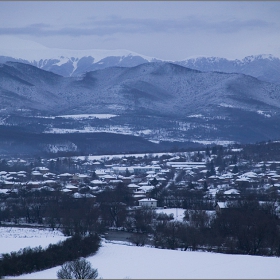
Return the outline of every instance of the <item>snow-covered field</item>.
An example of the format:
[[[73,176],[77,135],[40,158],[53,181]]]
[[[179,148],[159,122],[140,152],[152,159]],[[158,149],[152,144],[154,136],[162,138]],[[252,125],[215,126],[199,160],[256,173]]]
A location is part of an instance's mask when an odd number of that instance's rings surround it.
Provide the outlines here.
[[[85,119],[92,119],[96,118],[101,119],[109,119],[117,116],[118,115],[108,114],[80,114],[76,115],[61,115],[57,117],[72,119],[76,119],[78,120]]]
[[[128,127],[117,125],[113,126],[95,127],[88,126],[81,129],[69,129],[55,128],[53,127],[48,129],[43,133],[53,133],[57,134],[74,133],[92,133],[96,132],[101,133],[101,132],[112,133],[117,133],[127,135],[134,135],[133,131]]]
[[[27,247],[31,247],[31,248],[40,246],[45,249],[49,244],[53,244],[57,243],[66,239],[60,231],[54,230],[54,231],[46,229],[25,228],[7,227],[0,227],[0,254],[4,253],[8,253],[13,251],[17,251],[23,248]]]
[[[93,267],[98,269],[99,277],[106,279],[186,279],[197,279],[201,278],[208,279],[280,279],[280,258],[242,255],[230,255],[202,252],[179,251],[144,247],[139,247],[115,243],[110,243],[103,241],[102,246],[95,255],[87,258],[91,262]],[[18,277],[10,277],[16,279],[56,279],[56,273],[60,268],[59,266],[47,270],[30,274],[22,275]]]
[[[274,257],[266,257],[242,255],[232,255],[204,252],[197,252],[173,250],[159,249],[148,247],[138,247],[134,246],[129,243],[119,242],[110,242],[103,240],[102,246],[95,255],[87,258],[91,262],[93,267],[98,269],[99,277],[106,279],[137,279],[197,279],[201,278],[208,279],[280,279],[280,258]],[[33,247],[40,246],[45,247],[51,243],[55,243],[66,238],[58,231],[38,229],[24,228],[0,227],[0,253],[5,253],[18,250],[28,246]],[[42,271],[15,277],[6,277],[16,279],[57,279],[56,274],[60,267],[59,266]],[[163,209],[168,214],[178,212],[178,220],[182,214],[180,209]]]

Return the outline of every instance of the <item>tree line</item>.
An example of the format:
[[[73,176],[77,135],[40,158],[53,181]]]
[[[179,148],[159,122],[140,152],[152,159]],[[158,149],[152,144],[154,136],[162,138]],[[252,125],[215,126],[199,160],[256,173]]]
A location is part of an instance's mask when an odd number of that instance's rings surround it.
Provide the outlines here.
[[[50,244],[45,250],[41,246],[33,248],[28,247],[20,250],[18,252],[14,252],[2,254],[2,258],[0,260],[0,276],[16,276],[37,271],[48,269],[82,257],[86,257],[93,254],[98,251],[100,244],[100,237],[96,234],[93,234],[83,237],[79,235],[75,235],[67,239],[56,244]]]

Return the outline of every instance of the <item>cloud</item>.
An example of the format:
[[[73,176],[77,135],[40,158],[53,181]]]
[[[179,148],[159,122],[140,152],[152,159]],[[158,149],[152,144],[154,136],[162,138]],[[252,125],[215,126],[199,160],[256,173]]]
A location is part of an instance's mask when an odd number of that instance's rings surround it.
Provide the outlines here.
[[[217,20],[201,18],[192,16],[182,19],[157,19],[151,18],[145,19],[127,18],[115,17],[117,16],[98,21],[96,18],[91,18],[89,22],[83,24],[78,26],[62,27],[57,27],[46,24],[39,23],[25,26],[26,27],[12,27],[0,28],[0,35],[20,35],[43,36],[71,36],[75,37],[80,36],[100,36],[111,35],[119,33],[130,34],[172,33],[197,32],[231,33],[249,30],[258,30],[266,28],[273,28],[276,26],[274,23],[259,19],[241,20],[234,19],[222,20]]]

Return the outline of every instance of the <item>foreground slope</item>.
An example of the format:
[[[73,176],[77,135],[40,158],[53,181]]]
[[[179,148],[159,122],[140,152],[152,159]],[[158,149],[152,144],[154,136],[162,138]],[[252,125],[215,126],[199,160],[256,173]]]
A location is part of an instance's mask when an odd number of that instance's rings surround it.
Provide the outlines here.
[[[278,279],[280,275],[280,259],[275,257],[267,257],[240,255],[231,255],[201,252],[181,251],[131,246],[107,243],[103,242],[102,246],[94,256],[87,258],[91,263],[93,267],[98,269],[99,277],[106,279],[122,279],[126,278],[135,279],[249,279]],[[56,279],[56,273],[60,267],[57,267],[43,271],[16,277],[13,279]]]

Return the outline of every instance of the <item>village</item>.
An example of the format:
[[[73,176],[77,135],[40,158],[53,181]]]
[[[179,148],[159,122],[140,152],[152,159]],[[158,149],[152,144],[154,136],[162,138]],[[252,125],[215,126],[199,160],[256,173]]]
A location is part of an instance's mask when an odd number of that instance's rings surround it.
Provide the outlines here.
[[[123,155],[81,156],[50,159],[20,159],[2,160],[0,174],[0,194],[2,202],[8,197],[18,194],[23,190],[27,192],[53,192],[58,191],[65,195],[77,198],[87,198],[95,202],[98,195],[107,189],[113,189],[120,183],[125,186],[133,199],[133,206],[170,207],[177,207],[188,208],[183,202],[191,195],[199,200],[208,201],[207,210],[213,210],[229,201],[250,196],[256,197],[261,201],[277,201],[280,188],[280,161],[251,162],[242,158],[242,149],[231,148],[223,148],[222,156],[217,152],[217,148],[208,149],[204,151],[196,151],[172,153],[139,154]]]

